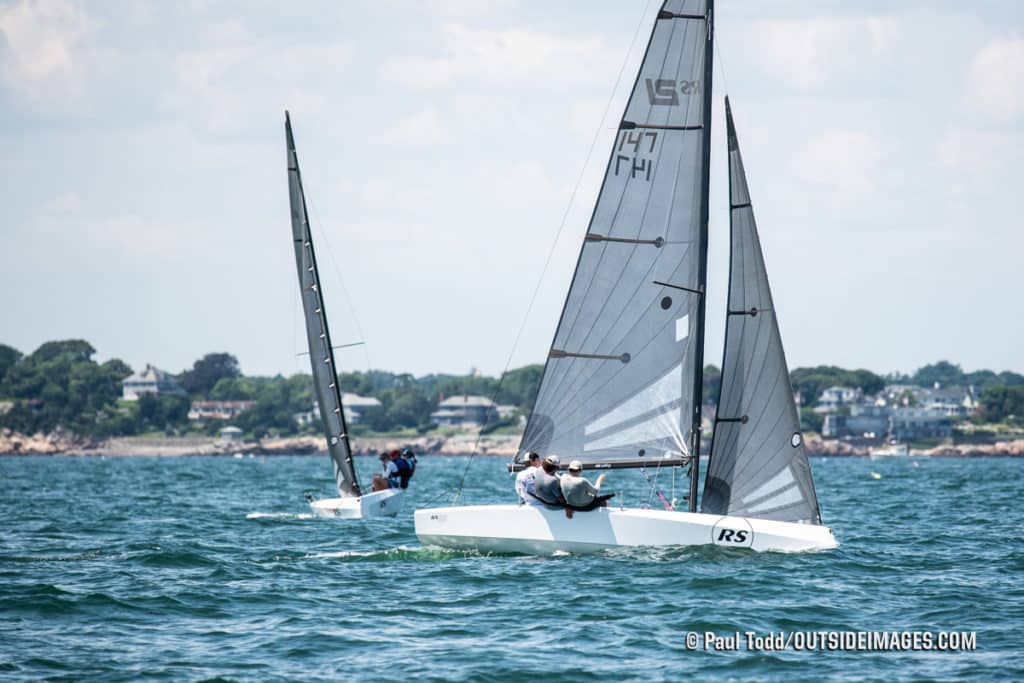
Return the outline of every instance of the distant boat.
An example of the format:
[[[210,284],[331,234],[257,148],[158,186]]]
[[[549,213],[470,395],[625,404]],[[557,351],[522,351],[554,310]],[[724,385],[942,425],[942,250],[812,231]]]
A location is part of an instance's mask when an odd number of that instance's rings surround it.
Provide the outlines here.
[[[423,544],[501,552],[548,553],[556,551],[587,552],[618,546],[715,545],[796,552],[837,547],[830,528],[823,526],[797,414],[728,98],[726,102],[730,207],[731,256],[723,371],[706,480],[698,512],[708,219],[712,74],[713,0],[667,0],[661,7],[611,153],[603,183],[547,359],[536,399],[512,469],[521,469],[529,452],[582,461],[584,469],[689,467],[688,511],[605,507],[567,517],[563,510],[527,505],[478,505],[416,510],[414,529]]]
[[[869,455],[871,459],[876,459],[884,457],[906,457],[910,455],[908,444],[891,440],[886,446],[869,449]]]
[[[314,247],[289,115],[286,111],[286,131],[287,159],[293,240],[315,393],[333,466],[339,497],[318,499],[306,496],[315,514],[348,518],[394,516],[401,510],[405,489],[390,489],[364,494],[358,481],[337,379],[337,369],[327,321]]]

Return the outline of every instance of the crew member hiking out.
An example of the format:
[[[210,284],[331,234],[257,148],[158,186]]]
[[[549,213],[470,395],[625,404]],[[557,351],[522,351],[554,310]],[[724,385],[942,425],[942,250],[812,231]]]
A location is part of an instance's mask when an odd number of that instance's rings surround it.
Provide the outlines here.
[[[540,456],[536,453],[531,452],[527,454],[526,460],[529,465],[518,473],[515,479],[515,490],[519,498],[521,504],[537,504],[536,498],[533,496],[535,487],[535,477],[540,465]]]
[[[404,448],[401,452],[399,457],[394,461],[397,467],[400,479],[400,488],[404,489],[408,488],[409,482],[415,473],[417,461],[415,456],[410,448]]]
[[[544,460],[540,469],[536,470],[534,481],[534,490],[532,495],[528,495],[528,500],[534,500],[543,505],[562,508],[566,503],[562,495],[559,478],[557,474],[559,459],[557,455],[549,455]]]
[[[601,495],[599,491],[606,474],[599,475],[596,485],[592,485],[587,479],[582,476],[582,464],[579,460],[575,460],[570,463],[567,474],[561,477],[560,484],[561,492],[566,502],[566,515],[571,518],[574,511],[584,512],[607,506],[607,502],[614,494]]]

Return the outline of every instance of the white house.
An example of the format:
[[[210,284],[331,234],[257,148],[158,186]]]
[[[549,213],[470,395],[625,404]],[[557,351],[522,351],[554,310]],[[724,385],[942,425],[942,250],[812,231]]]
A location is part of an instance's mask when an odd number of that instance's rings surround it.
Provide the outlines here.
[[[841,407],[850,405],[859,402],[863,396],[863,391],[859,388],[851,388],[847,387],[833,386],[823,391],[814,408],[814,412],[821,414],[830,414],[834,413]]]
[[[498,419],[499,411],[495,403],[486,397],[469,395],[456,395],[439,402],[438,409],[431,413],[431,419],[439,425],[462,427],[479,427],[486,423],[492,423]]]
[[[171,374],[147,364],[144,369],[122,380],[123,400],[137,400],[142,395],[148,393],[159,395],[182,395],[186,393]]]
[[[193,401],[187,416],[191,421],[208,419],[227,420],[232,419],[255,405],[255,401]]]
[[[345,419],[347,424],[358,424],[365,419],[366,414],[382,408],[382,403],[375,397],[365,397],[354,393],[342,392],[342,400]],[[319,409],[318,404],[315,400],[310,410],[293,415],[293,419],[300,425],[312,424],[319,419]]]

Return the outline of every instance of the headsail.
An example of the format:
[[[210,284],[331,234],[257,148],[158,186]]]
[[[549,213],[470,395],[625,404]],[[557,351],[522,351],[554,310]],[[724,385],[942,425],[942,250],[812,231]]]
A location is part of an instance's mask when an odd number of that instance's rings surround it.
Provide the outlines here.
[[[719,401],[710,460],[701,505],[701,512],[763,518],[791,522],[820,523],[820,515],[783,349],[728,98],[726,101],[729,165],[731,253],[726,336]]]
[[[582,248],[517,459],[528,451],[579,458],[587,466],[597,466],[684,462],[693,447],[691,430],[703,348],[703,298],[706,254],[707,136],[709,127],[711,0],[666,0],[660,10],[612,150],[603,183]]]
[[[288,113],[286,112],[287,161],[293,238],[315,393],[328,444],[328,451],[332,460],[338,490],[343,495],[360,495],[337,380],[337,371],[326,316],[314,248],[311,234],[299,167]]]

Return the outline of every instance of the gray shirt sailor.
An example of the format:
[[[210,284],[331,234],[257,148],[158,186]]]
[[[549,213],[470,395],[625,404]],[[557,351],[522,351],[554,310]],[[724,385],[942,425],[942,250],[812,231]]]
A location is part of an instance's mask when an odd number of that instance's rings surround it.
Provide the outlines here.
[[[535,474],[534,481],[534,496],[543,502],[555,505],[561,505],[561,491],[559,478],[555,475],[546,473],[542,468],[538,468]]]
[[[586,478],[568,473],[561,478],[561,491],[568,505],[575,507],[584,507],[593,502],[599,492]]]

